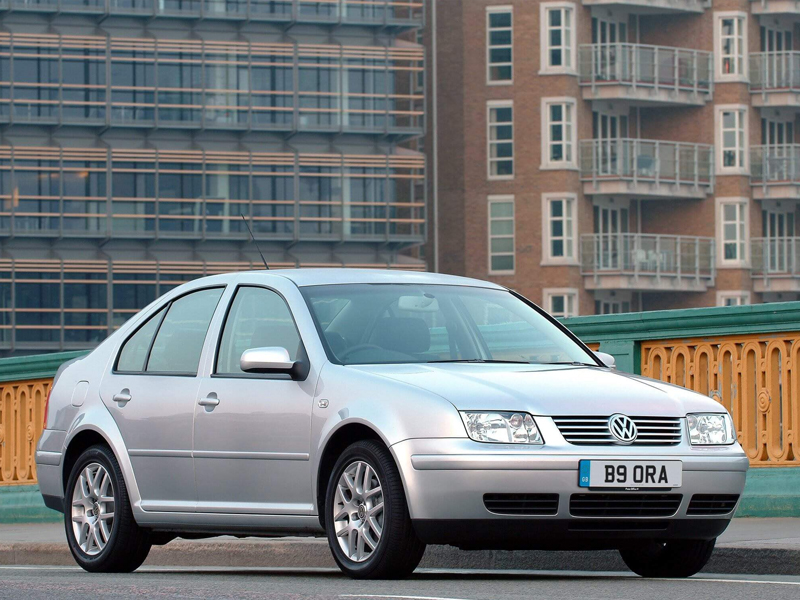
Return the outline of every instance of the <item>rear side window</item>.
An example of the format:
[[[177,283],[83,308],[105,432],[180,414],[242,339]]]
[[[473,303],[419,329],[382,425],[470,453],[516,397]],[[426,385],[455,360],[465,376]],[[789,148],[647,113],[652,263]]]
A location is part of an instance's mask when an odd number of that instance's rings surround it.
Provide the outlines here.
[[[148,320],[126,341],[120,353],[116,370],[122,372],[140,372],[144,370],[145,362],[153,339],[164,314],[166,310],[165,306]]]
[[[218,302],[223,292],[223,288],[213,288],[188,294],[172,302],[156,336],[146,367],[147,373],[167,373],[196,374],[205,338]]]
[[[254,287],[240,287],[236,293],[223,329],[217,363],[216,373],[232,375],[244,373],[240,367],[240,359],[243,352],[249,349],[267,347],[284,347],[293,361],[298,360],[301,341],[289,308],[283,298],[275,292],[264,288]]]

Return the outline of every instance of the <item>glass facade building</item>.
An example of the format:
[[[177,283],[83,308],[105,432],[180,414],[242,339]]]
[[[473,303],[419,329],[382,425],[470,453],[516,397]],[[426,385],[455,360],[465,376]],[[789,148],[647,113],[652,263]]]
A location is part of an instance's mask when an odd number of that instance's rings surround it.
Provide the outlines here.
[[[425,132],[424,53],[412,31],[423,26],[423,0],[203,0],[0,0],[0,127],[0,354],[12,354],[92,347],[136,311],[172,287],[205,274],[260,267],[242,217],[247,218],[271,266],[354,266],[423,269],[425,265],[402,252],[425,241],[425,159],[409,142]]]

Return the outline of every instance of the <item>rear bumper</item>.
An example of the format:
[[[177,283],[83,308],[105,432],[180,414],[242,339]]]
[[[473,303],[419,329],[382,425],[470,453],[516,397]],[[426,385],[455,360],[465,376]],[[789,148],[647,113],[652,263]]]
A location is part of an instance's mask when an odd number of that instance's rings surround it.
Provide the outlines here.
[[[391,447],[403,476],[411,517],[421,537],[429,543],[486,548],[617,548],[627,540],[680,538],[711,539],[723,532],[734,513],[696,516],[686,514],[694,494],[742,495],[749,462],[738,444],[728,448],[694,449],[685,445],[664,448],[598,447],[588,448],[573,446],[522,448],[506,445],[480,444],[467,439],[420,439],[401,442]],[[682,496],[675,512],[665,517],[643,517],[621,514],[615,517],[573,516],[569,508],[572,494],[610,493],[606,490],[581,489],[578,484],[578,468],[581,459],[680,460],[683,465],[682,487],[669,490],[643,490],[636,493],[656,493]],[[558,510],[547,516],[513,516],[491,513],[484,504],[484,494],[558,494]]]

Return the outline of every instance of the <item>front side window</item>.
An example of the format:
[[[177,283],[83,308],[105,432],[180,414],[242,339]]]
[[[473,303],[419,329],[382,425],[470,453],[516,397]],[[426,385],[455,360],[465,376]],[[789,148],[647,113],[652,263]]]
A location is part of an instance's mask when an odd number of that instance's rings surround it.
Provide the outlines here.
[[[197,374],[197,372],[205,338],[218,302],[225,288],[212,288],[191,293],[181,297],[172,302],[159,328],[147,361],[145,370],[149,373]]]
[[[742,109],[724,110],[721,113],[721,131],[722,165],[723,169],[745,169],[745,158],[746,144],[745,127],[746,111]]]
[[[513,77],[513,13],[510,8],[500,7],[488,7],[487,12],[487,82],[492,83],[507,83],[512,81]]]
[[[507,362],[527,364],[580,363],[597,364],[593,357],[539,311],[506,290],[447,285],[391,284],[346,284],[305,287],[301,289],[319,330],[328,343],[328,357],[339,364],[397,364],[451,362]]]
[[[297,361],[300,353],[300,338],[289,308],[284,300],[278,293],[265,288],[245,286],[238,289],[230,308],[222,333],[216,367],[216,374],[240,375],[244,373],[240,367],[241,356],[247,349],[271,347],[280,347],[287,350],[292,361]]]
[[[739,262],[745,260],[746,254],[746,211],[747,205],[744,203],[726,203],[721,205],[722,223],[723,251],[723,260]]]
[[[490,104],[488,110],[488,167],[490,179],[508,179],[514,176],[514,149],[513,126],[513,107],[509,102],[500,104]]]
[[[512,197],[489,198],[489,250],[490,272],[494,274],[501,273],[513,273],[515,265],[515,242],[514,201]]]

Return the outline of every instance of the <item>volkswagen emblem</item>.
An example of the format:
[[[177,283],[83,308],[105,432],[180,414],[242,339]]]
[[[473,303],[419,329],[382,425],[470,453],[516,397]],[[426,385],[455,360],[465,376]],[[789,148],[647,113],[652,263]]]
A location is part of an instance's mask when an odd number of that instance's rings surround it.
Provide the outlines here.
[[[638,435],[638,430],[633,420],[628,416],[621,414],[616,414],[609,417],[608,427],[611,434],[620,443],[628,445],[633,443],[636,439]]]

